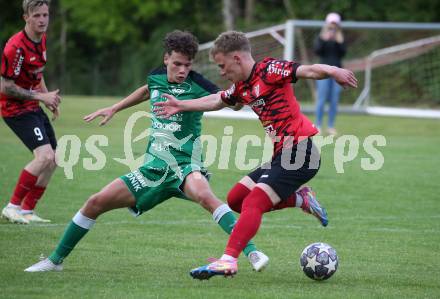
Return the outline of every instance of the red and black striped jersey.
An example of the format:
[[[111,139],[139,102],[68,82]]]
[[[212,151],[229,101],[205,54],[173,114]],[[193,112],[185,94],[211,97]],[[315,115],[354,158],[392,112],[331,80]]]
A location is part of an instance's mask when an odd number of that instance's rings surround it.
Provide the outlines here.
[[[281,151],[285,140],[291,143],[295,144],[304,139],[317,134],[318,130],[308,118],[301,113],[299,103],[297,102],[292,84],[297,82],[296,71],[300,64],[294,62],[279,60],[272,58],[265,58],[264,60],[255,64],[248,79],[234,84],[229,89],[222,92],[221,97],[224,102],[229,105],[234,105],[240,103],[248,105],[258,116],[267,134],[271,137],[274,144],[274,152],[277,153]]]
[[[8,41],[3,51],[1,65],[1,76],[9,80],[13,80],[15,84],[25,89],[39,91],[41,88],[41,82],[46,62],[46,35],[44,34],[41,41],[37,43],[31,40],[23,30],[12,36]],[[17,98],[8,96],[0,93],[1,113],[3,117],[15,116],[30,111],[36,111],[39,107],[39,102],[36,100],[24,100]]]

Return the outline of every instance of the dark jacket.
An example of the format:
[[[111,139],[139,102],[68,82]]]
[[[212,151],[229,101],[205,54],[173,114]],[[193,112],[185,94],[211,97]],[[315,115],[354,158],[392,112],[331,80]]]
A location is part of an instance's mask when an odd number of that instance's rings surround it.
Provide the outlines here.
[[[341,59],[346,53],[346,46],[345,42],[339,43],[333,40],[325,41],[318,36],[315,41],[313,47],[315,54],[320,57],[320,63],[340,67],[342,67]]]

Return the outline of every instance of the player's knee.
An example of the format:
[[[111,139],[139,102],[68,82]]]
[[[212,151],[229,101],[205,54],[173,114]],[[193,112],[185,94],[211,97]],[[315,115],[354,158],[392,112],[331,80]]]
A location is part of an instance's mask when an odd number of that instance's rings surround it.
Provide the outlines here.
[[[195,200],[202,206],[206,209],[209,210],[213,210],[219,200],[208,190],[200,190],[200,192],[198,192],[196,197]]]
[[[47,165],[48,169],[51,169],[49,170],[53,171],[55,170],[57,166],[56,161],[55,154],[53,154],[52,157],[51,156]]]
[[[100,214],[104,211],[105,205],[105,201],[103,197],[100,193],[93,194],[95,195],[90,196],[85,205],[84,204],[84,209],[86,213],[92,215],[96,215],[96,216]]]
[[[42,169],[55,169],[56,165],[55,160],[55,154],[54,152],[48,151],[37,156],[36,159],[40,165]]]
[[[246,188],[246,187],[239,183],[238,183],[230,190],[227,196],[227,200],[228,204],[231,208],[233,210],[239,213],[241,212],[244,198],[249,194],[250,190]]]

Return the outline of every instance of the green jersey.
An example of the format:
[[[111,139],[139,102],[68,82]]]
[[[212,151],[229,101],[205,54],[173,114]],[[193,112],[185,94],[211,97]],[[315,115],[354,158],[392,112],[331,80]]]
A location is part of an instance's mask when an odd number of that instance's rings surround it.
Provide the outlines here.
[[[147,80],[150,96],[151,110],[153,114],[151,128],[149,132],[150,138],[146,151],[145,163],[137,169],[121,177],[135,198],[137,204],[130,209],[137,215],[149,210],[164,201],[172,197],[186,198],[183,192],[183,183],[187,175],[197,170],[204,175],[208,175],[203,166],[200,136],[202,112],[185,112],[174,115],[168,119],[158,118],[154,115],[153,105],[157,102],[167,100],[161,96],[165,93],[175,96],[179,100],[185,100],[202,97],[219,91],[218,87],[205,79],[198,73],[191,71],[184,83],[168,83],[166,68],[162,67],[155,70],[149,74]]]
[[[152,125],[149,143],[147,147],[146,163],[156,166],[160,168],[165,166],[163,163],[167,164],[172,170],[174,165],[178,165],[191,162],[201,166],[202,162],[200,134],[201,136],[201,119],[204,112],[185,112],[176,114],[167,119],[161,118],[156,118],[153,111]],[[194,99],[216,93],[220,90],[217,86],[207,80],[201,75],[196,72],[191,71],[185,81],[181,83],[174,83],[168,82],[166,67],[161,67],[150,73],[147,79],[150,97],[151,112],[153,108],[154,103],[167,100],[161,95],[165,93],[175,96],[179,100],[183,100]]]

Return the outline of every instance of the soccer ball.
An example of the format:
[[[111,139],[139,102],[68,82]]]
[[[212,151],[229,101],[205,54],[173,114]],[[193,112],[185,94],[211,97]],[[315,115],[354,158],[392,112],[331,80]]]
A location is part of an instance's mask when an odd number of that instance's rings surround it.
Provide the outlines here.
[[[307,246],[303,251],[300,258],[300,265],[304,273],[310,278],[316,280],[325,280],[331,277],[336,271],[338,267],[338,257],[336,251],[329,245],[325,243],[314,243]]]

